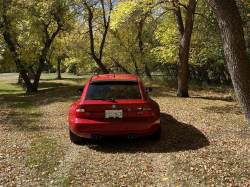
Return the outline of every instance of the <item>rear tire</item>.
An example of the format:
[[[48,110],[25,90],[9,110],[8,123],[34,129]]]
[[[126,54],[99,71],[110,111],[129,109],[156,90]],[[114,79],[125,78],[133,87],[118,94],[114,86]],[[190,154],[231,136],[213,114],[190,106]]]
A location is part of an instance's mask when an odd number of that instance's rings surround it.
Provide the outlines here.
[[[150,136],[151,139],[155,140],[159,140],[161,135],[161,126],[159,126],[158,130],[154,133],[151,135]]]
[[[70,139],[73,143],[78,144],[83,142],[84,138],[81,137],[76,135],[77,134],[74,134],[69,128],[69,133]]]

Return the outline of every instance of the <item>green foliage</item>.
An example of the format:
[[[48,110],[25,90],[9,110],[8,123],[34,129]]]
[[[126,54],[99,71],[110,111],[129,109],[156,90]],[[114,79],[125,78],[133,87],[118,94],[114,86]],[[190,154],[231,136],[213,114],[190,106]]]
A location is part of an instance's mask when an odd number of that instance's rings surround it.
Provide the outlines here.
[[[62,69],[68,72],[73,72],[77,74],[82,74],[92,72],[101,72],[93,59],[90,47],[90,40],[88,20],[89,16],[87,9],[88,5],[93,13],[92,25],[94,42],[94,53],[100,59],[100,49],[104,32],[104,12],[107,21],[110,12],[111,2],[115,5],[112,11],[111,18],[110,27],[107,34],[101,59],[106,68],[111,72],[127,72],[135,74],[145,75],[146,71],[166,71],[167,68],[172,68],[173,76],[176,76],[175,69],[177,68],[179,48],[179,38],[173,12],[173,6],[172,2],[166,1],[139,0],[131,1],[121,1],[117,2],[111,1],[87,1],[57,0],[49,1],[41,0],[37,1],[33,0],[29,1],[11,0],[13,1],[2,1],[1,6],[7,3],[7,11],[8,19],[12,21],[10,27],[11,35],[15,42],[16,51],[21,62],[25,67],[30,66],[36,69],[39,67],[39,59],[41,59],[42,54],[46,55],[47,68],[52,66],[56,69],[58,61],[61,57]],[[216,74],[227,73],[226,63],[219,28],[215,17],[204,0],[200,0],[197,5],[189,57],[190,71],[190,78],[197,77],[199,73],[206,69],[209,77],[217,77]],[[0,64],[1,71],[7,71],[14,69],[14,58],[4,41],[3,35],[0,35],[0,48],[4,50],[1,55]],[[250,57],[249,26],[250,12],[248,1],[238,1],[238,6],[241,13],[244,27],[246,43]],[[182,15],[185,15],[185,10],[188,0],[180,0]],[[54,41],[44,54],[47,38]],[[4,8],[1,8],[0,14],[3,15]],[[100,3],[104,2],[104,11]],[[4,21],[0,15],[0,23]],[[46,26],[48,32],[43,32]],[[56,33],[59,25],[60,31]],[[0,28],[2,34],[4,29]],[[53,38],[55,33],[57,37]]]
[[[137,9],[138,11],[143,8],[138,5],[135,1],[123,1],[125,2],[120,2],[117,6],[116,5],[112,14],[112,18],[111,27],[113,30],[118,29],[123,23],[128,22],[129,22],[131,17],[133,17],[133,14],[135,14]],[[140,17],[140,14],[139,15]]]
[[[0,53],[0,73],[11,72],[16,70],[16,69],[13,59],[11,58],[11,54],[9,50],[8,49],[4,50],[4,48]]]
[[[243,27],[245,35],[245,40],[246,42],[247,52],[250,59],[250,27],[249,23],[250,19],[250,6],[248,2],[249,1],[238,1],[237,5],[240,11],[242,19]]]
[[[41,0],[37,1],[33,0],[27,1],[15,0],[9,1],[3,0],[0,5],[1,6],[0,17],[0,25],[1,43],[5,51],[10,51],[8,57],[2,61],[7,64],[10,61],[14,61],[17,68],[22,74],[27,69],[36,68],[37,72],[33,84],[29,81],[31,80],[23,74],[27,88],[27,92],[32,90],[36,91],[43,67],[52,44],[55,39],[60,33],[72,30],[74,22],[75,14],[70,0],[59,0],[49,1]]]
[[[64,39],[66,48],[65,48],[67,56],[70,58],[64,58],[64,63],[67,68],[66,71],[69,72],[73,72],[77,74],[81,74],[85,73],[92,72],[92,68],[96,66],[90,54],[91,53],[89,47],[89,38],[87,34],[88,32],[86,27],[84,27],[84,23],[80,23],[78,20],[75,24],[75,29],[69,33],[65,34],[65,38]]]
[[[241,1],[246,5],[249,5],[249,0],[238,0],[239,4]]]
[[[174,63],[178,62],[179,41],[177,30],[175,22],[173,13],[170,12],[157,18],[158,20],[157,26],[157,30],[155,31],[156,37],[160,43],[161,44],[157,46],[151,50],[157,57],[161,63],[161,64],[168,63]]]
[[[194,29],[192,37],[191,47],[190,58],[190,63],[193,64],[203,61],[205,62],[210,59],[214,59],[214,61],[225,61],[222,42],[219,27],[214,15],[213,14],[204,0],[200,0],[198,4],[195,19]]]
[[[115,10],[111,17],[111,35],[109,35],[112,39],[110,43],[109,49],[106,51],[109,57],[109,60],[113,60],[113,65],[116,66],[119,62],[119,65],[125,68],[128,72],[136,74],[144,74],[146,67],[152,71],[157,65],[157,57],[151,50],[157,45],[158,41],[154,32],[155,32],[157,26],[155,22],[155,19],[145,5],[135,1],[125,1],[127,2],[120,3],[114,8]],[[115,71],[123,71],[123,69],[119,68],[120,69]]]

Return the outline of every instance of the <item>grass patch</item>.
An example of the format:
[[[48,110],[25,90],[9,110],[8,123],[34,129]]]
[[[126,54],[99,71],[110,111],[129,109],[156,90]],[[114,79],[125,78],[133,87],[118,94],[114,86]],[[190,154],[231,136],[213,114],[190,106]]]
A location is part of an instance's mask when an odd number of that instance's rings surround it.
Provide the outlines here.
[[[85,84],[85,83],[90,76],[91,75],[77,76],[72,73],[63,73],[62,75],[62,79],[60,80],[56,80],[57,75],[52,73],[49,74],[42,74],[40,81],[38,90],[41,90],[55,88],[69,86],[77,85],[81,85]]]
[[[26,163],[30,166],[39,168],[39,170],[38,175],[41,176],[45,174],[51,173],[56,170],[55,169],[58,164],[59,164],[58,160],[62,155],[62,151],[60,155],[59,149],[60,151],[61,146],[57,144],[55,140],[51,139],[49,139],[40,134],[32,141],[31,146],[27,154],[27,156]]]
[[[56,181],[56,185],[66,187],[71,186],[75,186],[77,185],[73,185],[74,177],[72,176],[67,176],[69,177],[60,178]]]
[[[42,73],[40,79],[38,88],[38,92],[39,91],[47,89],[62,87],[76,85],[80,85],[84,84],[91,75],[77,76],[72,73],[63,73],[61,74],[62,78],[61,80],[56,80],[57,74],[55,73]],[[0,94],[16,94],[25,93],[25,91],[22,85],[17,83],[18,81],[18,73],[3,73],[5,74],[0,74],[0,81],[1,79],[0,86]],[[33,81],[32,79],[31,82]]]
[[[8,114],[8,118],[10,121],[10,125],[15,127],[18,131],[39,131],[41,130],[37,123],[37,118],[38,118],[43,114],[40,114],[36,106],[32,102],[32,98],[25,94],[21,94],[16,92],[16,94],[3,94],[2,98],[9,109],[10,107],[10,112]]]
[[[155,86],[160,87],[162,86],[172,88],[176,88],[177,90],[178,83],[178,79],[174,77],[164,76],[165,75],[161,75],[159,76],[152,76],[152,79],[147,78],[146,76],[142,78],[143,83],[147,85],[147,84],[151,84],[152,87],[152,85]]]
[[[0,94],[15,94],[24,93],[24,91],[21,85],[17,83],[17,79],[13,78],[9,79],[0,79]]]

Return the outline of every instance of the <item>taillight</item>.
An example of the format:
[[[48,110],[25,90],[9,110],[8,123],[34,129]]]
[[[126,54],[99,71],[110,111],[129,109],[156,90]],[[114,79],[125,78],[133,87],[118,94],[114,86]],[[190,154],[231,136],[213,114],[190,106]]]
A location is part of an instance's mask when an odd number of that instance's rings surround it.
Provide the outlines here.
[[[75,110],[75,117],[78,118],[91,118],[91,113],[90,112],[86,112],[85,109],[81,108],[82,106],[81,105],[76,107],[78,108]]]
[[[154,113],[152,109],[153,108],[143,108],[143,110],[142,111],[138,111],[137,113],[137,117],[150,117],[154,115]]]

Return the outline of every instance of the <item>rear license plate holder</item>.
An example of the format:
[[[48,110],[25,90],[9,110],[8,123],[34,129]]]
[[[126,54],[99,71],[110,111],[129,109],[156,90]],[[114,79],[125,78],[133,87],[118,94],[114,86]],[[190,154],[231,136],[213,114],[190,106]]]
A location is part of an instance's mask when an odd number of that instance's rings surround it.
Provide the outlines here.
[[[105,110],[105,118],[123,118],[123,111],[121,110]]]

